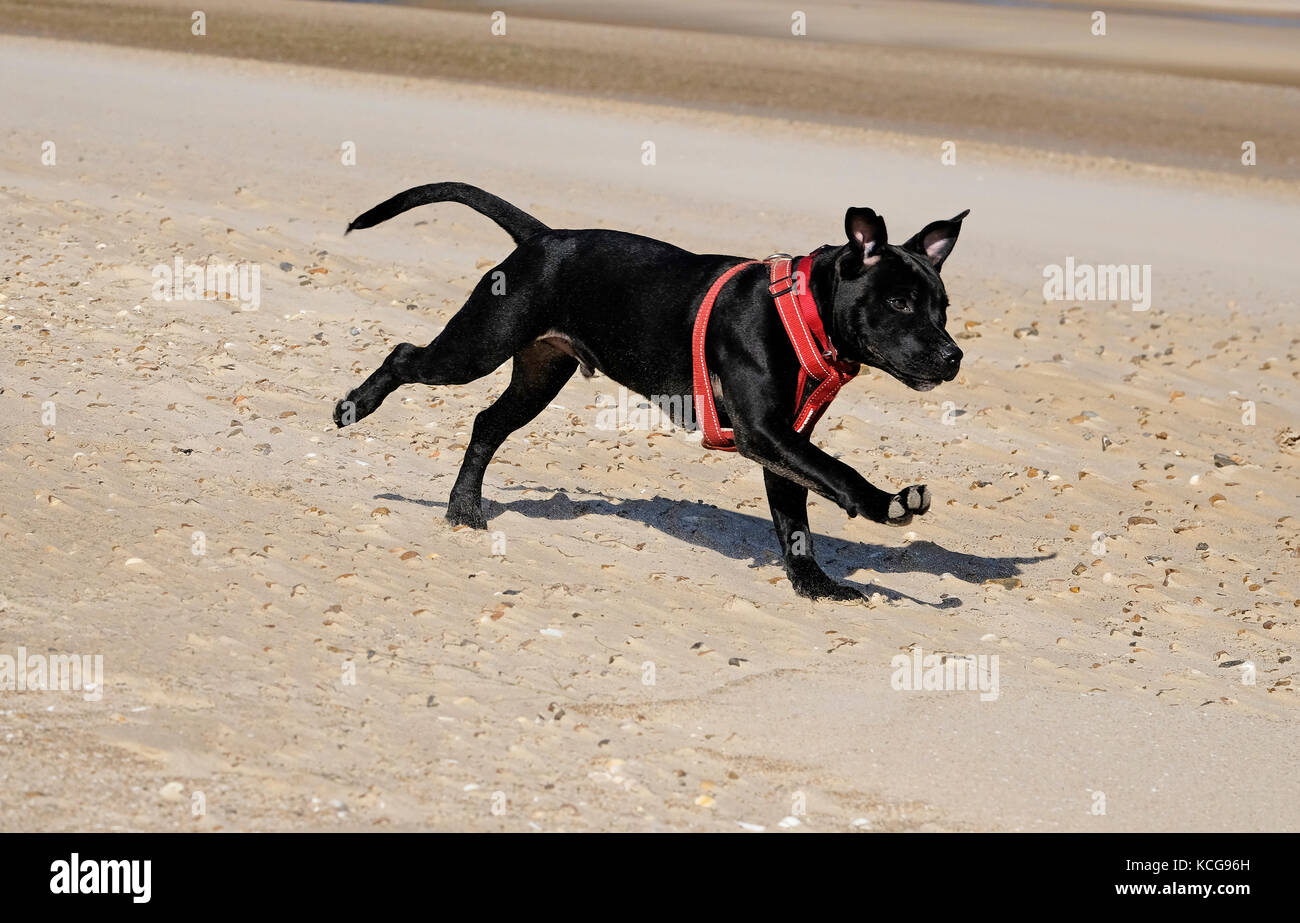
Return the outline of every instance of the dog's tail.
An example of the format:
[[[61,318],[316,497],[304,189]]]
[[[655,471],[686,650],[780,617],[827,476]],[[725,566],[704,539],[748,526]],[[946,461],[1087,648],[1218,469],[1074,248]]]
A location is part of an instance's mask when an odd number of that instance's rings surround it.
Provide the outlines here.
[[[370,228],[410,209],[430,203],[448,201],[464,204],[488,217],[509,233],[517,244],[540,232],[550,230],[545,224],[508,202],[475,186],[457,182],[443,182],[414,187],[398,194],[362,214],[350,223],[345,234],[357,229]]]

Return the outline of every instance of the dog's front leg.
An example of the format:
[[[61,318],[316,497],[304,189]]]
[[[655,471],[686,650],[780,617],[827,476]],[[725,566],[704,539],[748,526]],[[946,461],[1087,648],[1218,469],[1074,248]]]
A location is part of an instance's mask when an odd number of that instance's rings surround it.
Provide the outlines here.
[[[811,444],[808,438],[795,432],[789,423],[774,415],[743,426],[738,415],[735,433],[737,449],[744,456],[758,462],[765,470],[781,476],[797,485],[811,490],[839,505],[851,517],[862,515],[874,521],[891,525],[907,525],[914,515],[924,514],[930,508],[931,494],[925,485],[910,486],[897,493],[889,493],[874,486],[850,466],[834,458]]]
[[[815,560],[812,533],[809,527],[807,513],[807,489],[765,468],[764,479],[771,513],[783,554],[784,567],[797,595],[813,599],[824,598],[848,600],[861,598],[861,593],[853,587],[836,582],[823,571]]]

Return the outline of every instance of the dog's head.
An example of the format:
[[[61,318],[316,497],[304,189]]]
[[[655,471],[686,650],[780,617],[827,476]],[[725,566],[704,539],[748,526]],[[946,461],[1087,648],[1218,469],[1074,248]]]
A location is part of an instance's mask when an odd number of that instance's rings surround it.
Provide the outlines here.
[[[959,371],[962,352],[945,330],[948,299],[939,271],[956,243],[966,211],[949,220],[934,221],[900,246],[888,244],[885,221],[870,208],[849,208],[844,219],[848,242],[835,253],[833,320],[836,347],[841,357],[883,370],[915,390],[928,391],[944,381],[952,381]]]

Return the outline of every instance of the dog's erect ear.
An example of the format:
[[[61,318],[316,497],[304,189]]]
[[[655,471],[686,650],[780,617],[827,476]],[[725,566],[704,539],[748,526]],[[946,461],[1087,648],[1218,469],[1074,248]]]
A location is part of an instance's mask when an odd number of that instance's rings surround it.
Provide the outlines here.
[[[887,232],[884,220],[870,208],[854,207],[847,210],[845,217],[845,230],[850,246],[860,253],[864,265],[871,266],[879,262],[887,242]]]
[[[904,248],[925,256],[937,270],[941,269],[942,264],[954,247],[960,232],[962,220],[970,213],[968,209],[951,219],[932,222],[905,243]]]

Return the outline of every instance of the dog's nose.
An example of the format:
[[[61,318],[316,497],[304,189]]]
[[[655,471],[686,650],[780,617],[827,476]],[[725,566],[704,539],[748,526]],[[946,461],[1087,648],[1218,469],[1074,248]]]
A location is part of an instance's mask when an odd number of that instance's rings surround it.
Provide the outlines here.
[[[941,348],[940,355],[940,359],[949,373],[954,373],[958,370],[963,356],[961,349],[954,344],[947,344]]]

